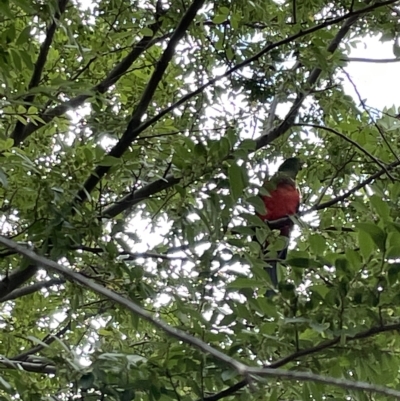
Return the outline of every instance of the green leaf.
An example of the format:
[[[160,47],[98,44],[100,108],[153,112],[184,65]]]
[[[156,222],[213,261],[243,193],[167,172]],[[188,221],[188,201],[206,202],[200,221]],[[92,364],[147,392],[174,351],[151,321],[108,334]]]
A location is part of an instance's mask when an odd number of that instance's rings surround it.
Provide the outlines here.
[[[122,162],[120,158],[118,158],[111,156],[108,155],[104,157],[104,158],[100,163],[101,166],[105,166],[109,167],[117,165],[120,165]]]
[[[250,151],[254,151],[256,148],[256,141],[251,139],[245,139],[240,143],[239,148],[244,149]]]
[[[358,234],[358,241],[360,249],[360,251],[365,261],[366,260],[367,260],[374,251],[375,249],[374,242],[371,237],[367,232],[363,231],[359,231]]]
[[[90,372],[86,374],[85,374],[80,377],[78,385],[80,389],[86,390],[90,389],[93,386],[95,379],[94,373]]]
[[[228,173],[230,186],[231,194],[235,202],[236,201],[237,201],[242,194],[245,187],[243,179],[242,171],[242,167],[240,167],[236,164],[232,164],[229,168]]]
[[[266,214],[266,210],[265,205],[262,199],[258,196],[253,196],[246,199],[246,201],[250,204],[255,207],[256,212],[260,214],[260,215],[264,215]]]
[[[390,216],[390,210],[388,205],[387,202],[383,201],[382,198],[376,195],[372,195],[370,198],[370,201],[377,213],[382,219],[387,220]]]
[[[153,31],[148,27],[144,27],[141,31],[142,35],[144,36],[148,36],[152,37],[153,35]]]
[[[15,44],[18,46],[28,43],[28,42],[30,38],[30,33],[32,29],[32,27],[28,25],[22,30],[17,39]]]
[[[240,277],[236,279],[233,282],[229,283],[227,287],[232,289],[251,288],[256,288],[260,287],[260,281],[253,279]]]
[[[323,255],[324,252],[326,248],[326,241],[324,237],[322,235],[318,234],[313,234],[309,236],[309,242],[311,249],[315,255]]]
[[[305,268],[309,268],[315,266],[315,261],[311,259],[307,258],[293,257],[295,258],[288,258],[286,262],[289,265],[294,267]]]
[[[376,224],[372,223],[357,223],[356,226],[359,230],[364,232],[368,234],[381,251],[385,251],[386,236],[385,232],[379,227]],[[361,244],[360,242],[360,246],[361,248]]]
[[[212,22],[216,24],[220,24],[222,23],[227,19],[227,15],[223,14],[218,14],[213,18]]]
[[[327,286],[323,285],[314,285],[310,287],[310,289],[311,291],[316,293],[318,294],[324,299],[329,292],[329,288]]]

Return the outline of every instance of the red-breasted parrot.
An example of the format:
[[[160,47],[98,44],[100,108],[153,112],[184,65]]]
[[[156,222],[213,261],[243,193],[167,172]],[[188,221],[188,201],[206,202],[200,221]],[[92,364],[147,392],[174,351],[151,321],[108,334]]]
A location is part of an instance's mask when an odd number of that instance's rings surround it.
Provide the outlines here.
[[[296,183],[296,178],[298,173],[301,169],[301,162],[299,158],[294,157],[288,159],[281,164],[277,172],[272,178],[265,181],[263,187],[268,191],[268,195],[261,194],[259,195],[263,201],[266,209],[266,214],[262,215],[258,213],[256,214],[266,223],[296,214],[299,208],[301,196]],[[293,222],[290,220],[277,227],[272,227],[280,229],[280,235],[289,238],[291,232],[293,227]],[[271,267],[266,268],[271,278],[272,284],[276,287],[278,283],[277,270],[276,262],[270,262]],[[285,259],[287,255],[288,240],[286,245],[278,254],[278,259]],[[262,246],[263,252],[265,252],[269,245],[267,240]],[[272,291],[267,291],[267,297],[272,295]]]

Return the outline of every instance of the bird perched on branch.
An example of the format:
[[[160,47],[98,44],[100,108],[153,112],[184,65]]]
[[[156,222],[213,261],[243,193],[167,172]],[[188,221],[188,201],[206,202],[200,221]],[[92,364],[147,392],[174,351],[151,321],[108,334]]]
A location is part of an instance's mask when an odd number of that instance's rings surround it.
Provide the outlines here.
[[[270,222],[274,221],[296,214],[299,208],[301,195],[296,183],[296,178],[298,173],[301,169],[301,162],[299,158],[294,157],[288,159],[281,164],[276,174],[272,177],[264,182],[263,187],[267,193],[259,195],[263,201],[266,210],[266,214],[256,214],[271,228],[275,228],[280,230],[280,235],[287,238],[285,246],[278,253],[278,259],[286,259],[290,234],[293,228],[293,222],[289,219],[281,223],[271,225]],[[272,261],[266,269],[270,276],[273,285],[276,287],[278,283],[277,270],[277,261]],[[267,252],[267,249],[270,244],[267,239],[261,246],[263,250],[264,256]],[[272,296],[274,291],[267,291],[266,296]]]

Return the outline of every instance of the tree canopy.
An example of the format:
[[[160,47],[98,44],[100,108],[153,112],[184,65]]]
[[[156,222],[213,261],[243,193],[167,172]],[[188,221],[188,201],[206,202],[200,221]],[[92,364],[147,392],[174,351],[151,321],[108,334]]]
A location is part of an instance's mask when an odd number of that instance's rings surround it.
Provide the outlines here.
[[[246,0],[129,0],[94,1],[62,0],[4,0],[0,2],[0,201],[1,208],[0,263],[0,400],[145,400],[153,401],[282,400],[400,400],[400,317],[400,140],[400,105],[387,104],[381,111],[369,106],[346,68],[351,63],[375,60],[353,60],[350,50],[370,36],[393,45],[393,62],[400,56],[400,1]],[[277,236],[254,213],[263,208],[257,195],[262,181],[284,157],[300,156],[305,165],[298,178],[303,198],[287,260],[279,264],[280,281],[277,297],[263,296],[271,284],[253,236],[262,239]],[[343,85],[351,85],[356,96],[347,95]]]

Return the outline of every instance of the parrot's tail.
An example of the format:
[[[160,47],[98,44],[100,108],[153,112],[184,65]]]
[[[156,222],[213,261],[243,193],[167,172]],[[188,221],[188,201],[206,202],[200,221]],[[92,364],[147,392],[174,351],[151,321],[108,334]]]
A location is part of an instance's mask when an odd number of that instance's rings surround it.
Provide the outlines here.
[[[268,266],[264,267],[269,276],[271,280],[273,286],[275,289],[278,285],[278,284],[277,261],[270,261],[269,263],[268,261]],[[286,259],[287,255],[288,248],[287,247],[283,249],[278,253],[278,259],[282,260]],[[273,296],[277,293],[272,289],[268,289],[265,294],[265,296],[269,298]]]

